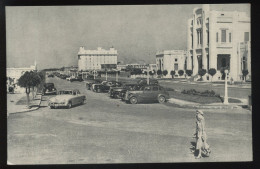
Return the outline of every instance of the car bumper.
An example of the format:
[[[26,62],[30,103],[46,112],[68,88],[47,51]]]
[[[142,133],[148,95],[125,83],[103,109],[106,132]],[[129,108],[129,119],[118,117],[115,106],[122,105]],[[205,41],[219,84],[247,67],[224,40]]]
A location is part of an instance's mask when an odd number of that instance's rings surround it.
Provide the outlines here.
[[[56,108],[59,107],[67,107],[67,104],[61,103],[49,103],[48,106]]]

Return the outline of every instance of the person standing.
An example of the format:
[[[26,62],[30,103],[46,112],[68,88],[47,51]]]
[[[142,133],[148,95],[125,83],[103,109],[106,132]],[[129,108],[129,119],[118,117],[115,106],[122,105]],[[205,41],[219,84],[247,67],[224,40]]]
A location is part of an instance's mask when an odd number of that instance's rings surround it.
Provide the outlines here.
[[[203,154],[206,156],[209,156],[210,151],[209,149],[209,145],[207,143],[207,137],[205,129],[205,124],[204,113],[200,110],[196,110],[196,131],[195,135],[196,141],[196,152],[198,152],[198,156],[197,154],[196,159],[201,158],[202,152],[203,150]]]

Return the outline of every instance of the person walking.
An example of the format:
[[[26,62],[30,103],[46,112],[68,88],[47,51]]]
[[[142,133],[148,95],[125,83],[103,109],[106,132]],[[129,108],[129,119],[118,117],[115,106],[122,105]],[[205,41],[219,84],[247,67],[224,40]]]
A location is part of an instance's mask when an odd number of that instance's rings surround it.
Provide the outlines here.
[[[196,110],[196,133],[194,134],[196,139],[196,148],[195,146],[196,151],[194,152],[198,152],[198,154],[195,158],[197,159],[202,157],[202,152],[204,156],[209,156],[210,151],[209,146],[207,142],[207,137],[205,129],[205,124],[204,113],[200,110]]]

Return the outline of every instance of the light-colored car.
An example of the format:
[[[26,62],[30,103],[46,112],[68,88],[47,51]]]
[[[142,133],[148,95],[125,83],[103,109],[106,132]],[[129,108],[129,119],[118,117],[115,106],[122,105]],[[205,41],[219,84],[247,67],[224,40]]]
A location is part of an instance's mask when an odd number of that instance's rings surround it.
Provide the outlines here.
[[[63,107],[70,108],[75,105],[85,104],[84,103],[86,99],[86,96],[81,94],[80,94],[79,90],[75,89],[76,90],[63,90],[59,91],[57,96],[50,98],[48,103],[48,107],[52,109],[52,108]]]

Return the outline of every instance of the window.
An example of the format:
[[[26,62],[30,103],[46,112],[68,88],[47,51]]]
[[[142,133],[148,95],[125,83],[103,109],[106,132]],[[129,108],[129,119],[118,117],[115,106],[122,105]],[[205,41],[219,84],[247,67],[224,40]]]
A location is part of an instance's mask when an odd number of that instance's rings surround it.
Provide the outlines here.
[[[229,33],[229,42],[231,42],[231,33]]]
[[[226,30],[221,30],[221,42],[226,42]]]
[[[178,63],[175,63],[174,65],[174,69],[175,71],[178,70]]]
[[[149,86],[145,87],[144,86],[144,91],[151,91],[151,87]]]
[[[179,61],[177,60],[179,59],[175,59],[175,62]]]
[[[218,31],[216,34],[216,42],[218,42]]]
[[[244,32],[244,41],[249,41],[249,32]]]
[[[158,86],[154,86],[153,89],[153,91],[158,91],[159,89],[159,87]]]

